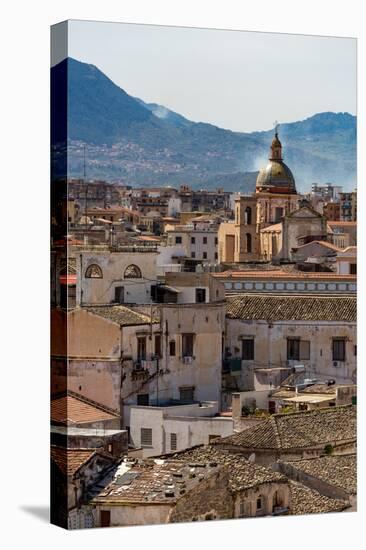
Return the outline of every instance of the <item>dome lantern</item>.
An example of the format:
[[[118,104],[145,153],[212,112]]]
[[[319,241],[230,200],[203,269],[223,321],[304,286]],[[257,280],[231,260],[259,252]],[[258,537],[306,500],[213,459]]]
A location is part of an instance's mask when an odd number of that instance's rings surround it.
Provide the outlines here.
[[[282,145],[278,137],[278,125],[276,122],[275,131],[275,136],[272,141],[270,149],[269,162],[266,167],[260,170],[256,182],[256,192],[258,193],[267,192],[272,193],[293,194],[297,194],[294,177],[289,167],[283,162],[282,155]]]
[[[278,137],[278,127],[276,127],[275,136],[271,144],[271,148],[269,160],[275,160],[282,161],[282,145]]]

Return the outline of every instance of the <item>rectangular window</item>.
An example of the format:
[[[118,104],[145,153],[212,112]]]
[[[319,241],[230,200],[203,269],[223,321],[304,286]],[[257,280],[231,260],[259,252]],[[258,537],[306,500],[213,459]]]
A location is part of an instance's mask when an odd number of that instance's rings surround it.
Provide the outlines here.
[[[218,237],[215,237],[215,245],[218,245]]]
[[[186,334],[182,334],[182,356],[185,357],[193,357],[193,356],[194,334],[190,333],[184,333]]]
[[[300,339],[296,338],[288,338],[287,341],[287,359],[290,360],[299,360],[300,356]]]
[[[175,239],[175,244],[181,244],[182,242],[182,237],[180,236],[176,236]]]
[[[357,273],[357,264],[353,263],[351,264],[350,265],[350,274],[352,274],[356,275]]]
[[[176,451],[177,449],[177,434],[175,433],[171,433],[170,436],[170,448],[172,451]]]
[[[207,244],[207,238],[205,235],[203,238],[203,244]]]
[[[216,251],[214,256],[215,258],[216,261],[218,258],[218,254]]]
[[[180,401],[191,403],[194,401],[194,387],[185,387],[179,389],[180,393]]]
[[[152,445],[152,429],[150,428],[141,428],[141,446],[144,447],[151,447]]]
[[[346,343],[345,338],[334,338],[332,342],[332,351],[333,361],[345,361],[345,345]]]
[[[196,292],[195,290],[196,296],[196,303],[205,303],[206,301],[206,289],[202,288],[196,288]]]
[[[155,346],[154,344],[155,355],[159,358],[163,357],[162,356],[161,347],[161,336],[160,334],[156,334],[155,337]]]
[[[195,244],[195,237],[191,237],[191,244]]]
[[[138,394],[137,397],[137,405],[144,406],[149,406],[149,394]]]
[[[169,355],[171,356],[175,356],[176,354],[176,344],[174,340],[171,340],[169,343]]]
[[[257,497],[256,507],[258,511],[262,509],[262,499],[260,496],[258,499]]]
[[[203,252],[203,259],[207,259],[207,252]]]
[[[195,251],[191,252],[191,258],[193,258],[193,260],[196,256],[195,252],[193,252]]]
[[[242,359],[245,360],[254,360],[254,339],[252,338],[242,339]]]
[[[276,207],[275,210],[275,223],[276,223],[280,222],[283,215],[283,208],[281,207]]]
[[[138,361],[145,360],[146,360],[146,337],[138,337],[137,340],[137,357]]]

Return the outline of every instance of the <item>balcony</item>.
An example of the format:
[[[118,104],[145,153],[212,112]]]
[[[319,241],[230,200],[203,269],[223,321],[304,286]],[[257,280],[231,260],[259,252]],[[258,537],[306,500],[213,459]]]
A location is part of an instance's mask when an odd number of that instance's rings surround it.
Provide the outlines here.
[[[157,373],[157,365],[155,360],[146,360],[142,359],[135,361],[131,361],[132,365],[131,378],[134,381],[141,380],[145,380]]]

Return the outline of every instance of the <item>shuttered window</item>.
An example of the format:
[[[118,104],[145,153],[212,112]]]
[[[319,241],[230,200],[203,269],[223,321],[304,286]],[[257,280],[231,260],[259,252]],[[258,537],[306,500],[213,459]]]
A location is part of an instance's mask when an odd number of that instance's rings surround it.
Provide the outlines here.
[[[170,436],[170,449],[173,451],[177,450],[177,434],[175,433],[171,433]]]
[[[309,360],[310,358],[310,341],[300,340],[300,360]]]
[[[144,447],[151,447],[152,445],[152,429],[150,428],[141,428],[141,446]]]
[[[332,349],[333,361],[345,361],[345,339],[343,338],[334,338],[333,341],[332,345]]]
[[[302,340],[298,338],[287,338],[287,360],[310,360],[310,341]]]
[[[187,402],[193,402],[194,400],[194,387],[186,387],[184,388],[180,388],[180,401]]]

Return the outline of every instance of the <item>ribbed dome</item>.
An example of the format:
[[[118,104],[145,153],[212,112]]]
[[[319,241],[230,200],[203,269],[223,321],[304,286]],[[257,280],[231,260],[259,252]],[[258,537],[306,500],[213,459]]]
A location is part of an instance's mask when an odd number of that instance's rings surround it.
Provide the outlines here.
[[[297,194],[296,189],[294,176],[288,166],[282,161],[277,161],[271,160],[266,167],[259,172],[256,183],[256,192],[262,192],[260,191],[275,193],[284,193]]]
[[[270,151],[269,162],[266,167],[259,172],[256,183],[256,193],[265,192],[291,194],[297,194],[294,177],[290,169],[282,160],[282,146],[276,130],[275,136],[272,142]]]

